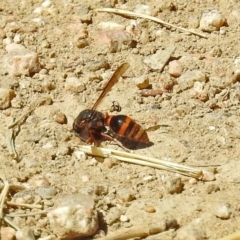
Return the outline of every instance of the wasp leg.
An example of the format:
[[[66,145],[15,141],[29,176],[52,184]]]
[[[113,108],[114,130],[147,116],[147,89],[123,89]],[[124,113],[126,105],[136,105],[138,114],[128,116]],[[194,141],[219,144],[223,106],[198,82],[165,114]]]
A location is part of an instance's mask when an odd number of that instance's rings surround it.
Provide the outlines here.
[[[107,140],[115,142],[116,144],[122,148],[127,152],[132,152],[130,150],[123,146],[121,142],[114,138],[102,132],[101,135]]]
[[[94,146],[98,147],[100,145],[101,141],[97,140],[96,137],[96,133],[95,129],[89,129],[89,134],[90,136],[86,141],[87,144],[91,144],[94,143]],[[98,135],[101,137],[101,134]]]

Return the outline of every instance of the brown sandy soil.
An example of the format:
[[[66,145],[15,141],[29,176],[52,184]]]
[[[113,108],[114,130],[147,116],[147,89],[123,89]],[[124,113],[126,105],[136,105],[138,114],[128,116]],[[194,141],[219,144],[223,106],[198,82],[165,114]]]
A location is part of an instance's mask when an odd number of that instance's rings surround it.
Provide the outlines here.
[[[159,235],[154,239],[216,239],[240,230],[240,150],[239,146],[240,130],[239,114],[240,88],[238,75],[240,64],[237,59],[240,55],[240,1],[170,1],[139,1],[135,0],[123,1],[77,1],[57,0],[39,12],[35,10],[42,5],[42,1],[14,1],[8,0],[0,2],[0,25],[1,29],[0,56],[6,55],[6,45],[10,42],[15,42],[38,54],[41,66],[40,72],[28,76],[12,77],[1,66],[0,75],[1,87],[14,90],[15,94],[10,107],[0,110],[1,119],[0,126],[0,167],[4,172],[9,182],[37,188],[38,180],[44,177],[56,190],[56,195],[63,193],[91,193],[96,199],[96,207],[105,220],[109,233],[119,229],[174,218],[179,222],[179,229]],[[160,128],[148,132],[150,140],[154,143],[151,147],[135,151],[136,153],[194,167],[215,173],[216,180],[207,182],[195,181],[191,178],[166,171],[120,162],[111,167],[102,159],[96,159],[90,156],[77,157],[75,153],[82,142],[71,132],[73,122],[81,110],[92,107],[103,87],[113,72],[124,62],[128,62],[130,67],[119,82],[115,84],[97,110],[109,113],[112,101],[118,101],[122,109],[121,114],[125,114],[136,120],[146,129],[158,124]],[[133,11],[137,4],[144,4],[150,7],[151,14],[167,22],[187,28],[198,28],[202,13],[208,9],[217,9],[226,20],[220,30],[207,33],[205,38],[190,34],[144,19],[129,18],[109,13],[92,11],[100,7],[114,7]],[[195,91],[193,86],[187,87],[179,84],[179,79],[169,75],[169,62],[173,60],[177,60],[183,65],[182,75],[189,71],[197,70],[205,74],[206,79],[203,83],[203,98]],[[5,138],[9,124],[42,98],[48,99],[43,105],[35,108],[20,127],[15,140],[15,146],[19,157],[16,161],[9,154]],[[53,235],[45,215],[13,219],[20,226],[28,226],[34,230],[36,238]],[[159,50],[167,49],[173,45],[175,49],[163,70],[152,69],[143,60]],[[100,24],[106,22],[118,23],[121,31],[126,28],[128,33],[127,38],[117,42],[105,43],[99,32],[109,30]],[[162,95],[142,97],[134,79],[143,75],[147,76],[153,89],[169,89]],[[55,196],[49,199],[42,198],[33,190],[35,198],[25,202],[32,204],[37,201],[46,209],[51,205]],[[183,183],[183,189],[178,193],[170,194],[167,183],[177,178]],[[66,82],[69,77],[77,77],[86,89],[77,89]],[[130,190],[133,199],[125,203],[117,193],[121,190]],[[117,208],[123,217],[112,222],[109,220]],[[102,147],[122,150],[112,142],[103,142]],[[8,208],[9,213],[21,213],[24,209]],[[16,192],[12,192],[7,199],[13,202]],[[21,194],[29,194],[25,189]],[[64,124],[64,114],[67,120]]]

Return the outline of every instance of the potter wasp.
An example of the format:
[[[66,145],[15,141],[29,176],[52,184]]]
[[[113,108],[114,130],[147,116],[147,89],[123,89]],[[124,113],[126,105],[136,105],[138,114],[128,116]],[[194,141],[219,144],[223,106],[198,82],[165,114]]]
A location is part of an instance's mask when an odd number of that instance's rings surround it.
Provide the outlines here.
[[[128,116],[124,115],[112,115],[104,114],[101,112],[95,110],[107,93],[129,67],[129,63],[124,63],[116,70],[101,93],[97,100],[91,109],[85,109],[78,115],[73,124],[73,130],[78,137],[83,141],[89,144],[94,143],[95,146],[99,146],[102,141],[110,140],[116,142],[120,146],[126,150],[131,149],[137,149],[147,147],[151,145],[147,133],[141,126]]]

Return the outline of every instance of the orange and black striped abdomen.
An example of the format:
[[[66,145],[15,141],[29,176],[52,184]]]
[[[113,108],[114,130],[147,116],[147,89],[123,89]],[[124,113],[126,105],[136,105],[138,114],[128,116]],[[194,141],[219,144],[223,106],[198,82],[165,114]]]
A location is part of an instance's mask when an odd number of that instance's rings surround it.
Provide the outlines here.
[[[146,143],[150,141],[146,132],[142,127],[129,117],[125,115],[119,115],[113,116],[115,115],[112,116],[107,116],[105,122],[110,128],[114,133],[121,137],[125,137],[131,140],[137,141],[140,142],[144,142]]]

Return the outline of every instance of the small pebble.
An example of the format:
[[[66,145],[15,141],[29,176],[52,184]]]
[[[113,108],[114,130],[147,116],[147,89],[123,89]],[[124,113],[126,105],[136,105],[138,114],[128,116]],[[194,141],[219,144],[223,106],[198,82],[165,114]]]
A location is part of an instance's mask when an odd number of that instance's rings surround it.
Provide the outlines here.
[[[34,73],[36,73],[40,71],[40,65],[37,53],[31,51],[27,49],[22,45],[14,43],[7,45],[6,49],[8,53],[2,57],[4,68],[8,71],[9,75],[14,76],[19,76],[24,75],[28,76]]]
[[[209,184],[207,187],[207,193],[210,194],[215,192],[220,191],[220,189],[218,185],[214,184]]]
[[[79,160],[86,160],[86,158],[87,158],[85,153],[81,151],[77,150],[72,153],[76,156],[76,158]]]
[[[153,213],[157,211],[156,210],[153,206],[149,205],[148,205],[144,207],[144,210],[149,213]]]
[[[204,11],[201,17],[200,22],[200,29],[203,31],[210,32],[217,31],[224,25],[225,21],[225,20],[218,10],[214,9],[212,10],[210,10]]]
[[[18,230],[16,233],[16,240],[35,240],[34,232],[31,228],[25,227],[21,227],[21,230]]]
[[[169,47],[169,48],[162,50],[161,49],[159,50],[154,54],[148,56],[142,61],[146,64],[151,68],[154,70],[162,71],[165,65],[169,59],[170,59],[171,55],[175,49],[174,47]]]
[[[120,221],[123,222],[128,222],[129,220],[129,218],[125,215],[121,215],[120,217]]]
[[[35,187],[48,187],[50,186],[50,182],[49,181],[45,176],[39,175],[34,175],[30,180],[29,178],[28,184],[29,182],[30,186]]]
[[[53,118],[55,122],[59,123],[60,124],[66,124],[67,122],[67,118],[65,114],[61,112],[59,112],[55,114]]]
[[[178,77],[182,74],[183,68],[181,64],[178,60],[174,60],[170,62],[169,63],[169,74],[174,77]]]
[[[80,178],[82,178],[82,182],[85,183],[89,181],[90,179],[89,175],[84,175]]]
[[[149,79],[146,75],[142,75],[144,76],[141,76],[135,79],[135,83],[138,88],[140,89],[144,89],[149,87]]]
[[[130,190],[126,188],[121,188],[123,189],[119,189],[117,192],[118,195],[120,199],[124,202],[129,202],[133,200],[134,198],[134,197]]]
[[[109,191],[108,188],[108,186],[107,185],[103,186],[104,185],[99,185],[95,187],[95,194],[98,196],[103,195],[107,195]]]
[[[117,164],[117,159],[113,158],[105,158],[104,160],[104,164],[109,168],[111,168],[115,165]]]
[[[168,193],[172,194],[177,193],[181,193],[183,189],[183,184],[180,177],[170,177],[172,178],[167,178],[164,180],[165,184],[165,188]]]
[[[1,109],[6,109],[10,107],[11,107],[11,101],[15,96],[15,92],[13,90],[5,88],[0,88],[0,109],[3,110]]]
[[[77,194],[62,195],[54,200],[54,207],[48,212],[47,216],[50,224],[50,228],[53,233],[57,235],[58,238],[63,239],[81,238],[91,236],[97,232],[98,226],[98,215],[94,205],[94,199],[91,195]]]
[[[229,219],[231,215],[231,212],[228,205],[226,204],[219,204],[219,205],[215,207],[215,215],[221,219]]]
[[[197,182],[197,179],[193,178],[190,178],[189,181],[189,183],[193,185],[197,184],[198,180]]]
[[[206,80],[206,75],[202,72],[198,70],[191,70],[193,71],[188,70],[178,78],[178,89],[181,91],[192,88],[194,87],[194,83],[197,82],[201,82],[205,83],[207,79]]]
[[[67,77],[66,80],[65,85],[65,89],[70,91],[74,93],[78,93],[83,91],[87,88],[85,88],[85,84],[80,80],[76,77]]]
[[[2,226],[0,230],[0,239],[3,240],[15,240],[16,231],[12,228],[10,227],[4,227]]]
[[[56,195],[57,192],[55,187],[40,187],[38,188],[34,191],[44,199],[46,198],[50,198]]]
[[[122,212],[119,208],[115,207],[111,207],[113,208],[110,208],[109,212],[105,218],[106,222],[108,225],[112,225],[114,223],[118,222],[121,216],[122,216]]]

